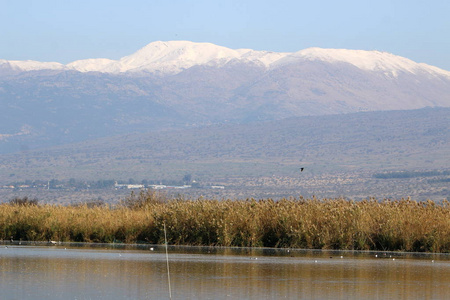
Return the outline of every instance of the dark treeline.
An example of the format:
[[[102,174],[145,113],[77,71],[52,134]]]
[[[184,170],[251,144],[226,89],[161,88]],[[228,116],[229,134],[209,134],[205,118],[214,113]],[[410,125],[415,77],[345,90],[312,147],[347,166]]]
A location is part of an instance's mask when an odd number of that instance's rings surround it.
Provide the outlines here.
[[[450,178],[446,178],[442,179],[433,179],[427,181],[430,183],[450,183]]]
[[[394,171],[396,172],[377,173],[373,175],[374,178],[383,179],[388,179],[407,178],[425,177],[440,176],[448,176],[450,175],[450,171],[398,171]]]

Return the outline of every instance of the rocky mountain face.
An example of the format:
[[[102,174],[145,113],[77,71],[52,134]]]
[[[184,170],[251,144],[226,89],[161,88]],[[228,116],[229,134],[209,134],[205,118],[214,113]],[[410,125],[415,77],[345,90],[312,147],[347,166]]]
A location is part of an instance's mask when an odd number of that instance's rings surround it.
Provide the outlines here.
[[[354,50],[310,48],[293,53],[279,53],[246,49],[235,50],[206,43],[177,41],[152,43],[133,54],[119,60],[93,59],[78,61],[65,65],[57,63],[0,60],[0,153],[39,148],[120,134],[229,123],[249,123],[258,121],[279,120],[291,117],[326,115],[367,111],[416,109],[426,107],[450,107],[450,72],[383,52]]]

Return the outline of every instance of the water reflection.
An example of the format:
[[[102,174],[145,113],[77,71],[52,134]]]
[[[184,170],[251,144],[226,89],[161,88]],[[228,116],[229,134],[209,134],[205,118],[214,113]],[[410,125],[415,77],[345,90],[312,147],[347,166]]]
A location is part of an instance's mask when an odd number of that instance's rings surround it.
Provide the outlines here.
[[[170,262],[172,299],[445,299],[450,293],[450,261],[448,255],[427,255],[368,253],[259,249],[170,247]],[[83,248],[68,246],[0,246],[0,299],[169,299],[164,248],[155,246],[152,252],[148,246],[131,248],[123,245],[105,249],[105,245],[96,245]]]

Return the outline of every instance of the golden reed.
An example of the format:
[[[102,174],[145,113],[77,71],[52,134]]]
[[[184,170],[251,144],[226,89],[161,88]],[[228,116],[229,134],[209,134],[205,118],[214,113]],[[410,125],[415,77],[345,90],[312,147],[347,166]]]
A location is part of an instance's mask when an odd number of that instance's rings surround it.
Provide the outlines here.
[[[292,198],[275,201],[270,199],[260,200],[251,199],[243,200],[215,200],[199,199],[195,200],[169,199],[162,194],[150,191],[132,195],[115,207],[103,206],[91,207],[87,205],[72,206],[34,205],[7,203],[0,205],[0,239],[6,239],[42,241],[52,240],[66,242],[91,242],[110,243],[114,242],[164,244],[163,224],[166,223],[168,243],[178,245],[230,246],[253,247],[284,247],[314,249],[371,250],[450,252],[450,203],[446,200],[438,204],[431,201],[418,202],[407,199],[378,201],[374,199],[359,201],[351,201],[343,199]]]

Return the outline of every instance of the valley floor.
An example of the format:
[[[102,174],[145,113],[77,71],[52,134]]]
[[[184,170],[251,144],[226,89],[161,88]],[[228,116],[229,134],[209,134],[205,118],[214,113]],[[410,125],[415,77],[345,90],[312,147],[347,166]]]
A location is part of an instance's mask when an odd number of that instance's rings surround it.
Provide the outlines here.
[[[181,189],[174,189],[168,188],[161,190],[169,196],[181,196],[187,199],[196,199],[200,197],[205,197],[211,199],[245,199],[249,198],[262,199],[270,198],[275,199],[303,196],[305,197],[332,198],[344,197],[353,200],[360,200],[372,197],[393,199],[410,198],[417,201],[431,200],[439,202],[445,199],[450,199],[449,175],[405,178],[376,178],[373,173],[365,172],[353,172],[355,173],[325,174],[320,175],[302,174],[296,177],[276,176],[252,178],[248,177],[238,177],[222,179],[218,179],[214,182],[200,183],[199,187],[193,187]],[[15,197],[24,197],[37,198],[42,203],[67,205],[100,200],[106,203],[115,204],[129,196],[131,192],[139,192],[139,189],[117,189],[113,188],[95,189],[82,189],[78,190],[68,189],[22,188],[0,188],[0,202],[6,202]],[[212,186],[221,188],[211,188]]]

